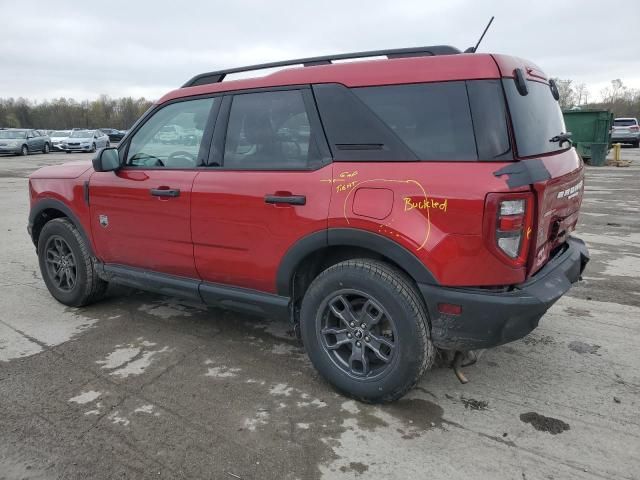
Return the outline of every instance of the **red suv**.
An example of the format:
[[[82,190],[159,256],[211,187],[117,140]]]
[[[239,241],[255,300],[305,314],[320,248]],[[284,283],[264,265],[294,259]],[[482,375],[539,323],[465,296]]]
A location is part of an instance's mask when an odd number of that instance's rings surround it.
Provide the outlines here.
[[[159,100],[131,129],[118,147],[104,149],[90,162],[75,162],[42,168],[30,176],[30,234],[37,248],[42,274],[50,293],[65,305],[82,306],[101,298],[109,281],[244,312],[288,317],[298,330],[313,365],[339,390],[367,402],[393,401],[407,392],[433,363],[436,349],[464,352],[504,344],[532,332],[547,309],[579,279],[589,257],[583,242],[570,236],[575,227],[583,193],[583,164],[566,134],[555,84],[532,62],[508,56],[461,52],[453,47],[441,46],[309,58],[201,74]],[[291,66],[266,76],[225,82],[227,75],[243,71]],[[185,133],[169,143],[161,135],[168,128]],[[353,62],[333,62],[344,58],[387,57]]]

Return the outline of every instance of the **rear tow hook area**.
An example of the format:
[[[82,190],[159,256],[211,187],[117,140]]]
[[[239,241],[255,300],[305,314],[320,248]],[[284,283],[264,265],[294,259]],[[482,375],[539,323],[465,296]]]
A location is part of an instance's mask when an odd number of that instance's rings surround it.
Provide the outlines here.
[[[451,362],[451,366],[454,372],[460,383],[465,384],[469,382],[468,378],[466,376],[462,370],[463,367],[467,367],[473,365],[478,361],[484,350],[479,350],[475,351],[456,351],[453,357],[453,361]]]

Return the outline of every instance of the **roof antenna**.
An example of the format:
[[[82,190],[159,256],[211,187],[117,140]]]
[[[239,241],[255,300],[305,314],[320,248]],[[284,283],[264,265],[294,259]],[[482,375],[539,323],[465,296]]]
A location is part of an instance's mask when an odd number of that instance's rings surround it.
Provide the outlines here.
[[[463,52],[466,53],[474,53],[476,52],[478,47],[483,39],[486,33],[493,21],[495,17],[493,16],[492,16],[484,30],[480,38],[475,46],[476,47],[470,47]]]

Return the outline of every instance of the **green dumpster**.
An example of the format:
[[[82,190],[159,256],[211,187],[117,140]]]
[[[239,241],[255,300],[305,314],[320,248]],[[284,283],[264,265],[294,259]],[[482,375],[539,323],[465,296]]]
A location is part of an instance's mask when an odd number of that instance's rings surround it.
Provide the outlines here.
[[[580,155],[591,165],[600,166],[604,165],[610,142],[610,137],[613,120],[613,114],[607,110],[572,110],[563,112],[566,127],[567,131],[572,133],[571,139]]]

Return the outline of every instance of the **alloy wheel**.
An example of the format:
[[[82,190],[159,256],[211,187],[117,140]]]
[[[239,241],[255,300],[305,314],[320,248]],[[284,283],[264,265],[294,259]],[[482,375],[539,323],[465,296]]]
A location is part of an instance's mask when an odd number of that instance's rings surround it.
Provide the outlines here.
[[[77,280],[77,266],[75,257],[68,244],[61,236],[53,235],[47,241],[45,248],[45,261],[48,275],[50,279],[58,289],[67,292],[71,291],[75,287]]]
[[[361,379],[369,379],[382,375],[392,366],[397,350],[397,336],[394,321],[380,303],[367,293],[354,290],[342,290],[325,299],[318,313],[317,331],[323,349],[338,368],[351,377]]]

